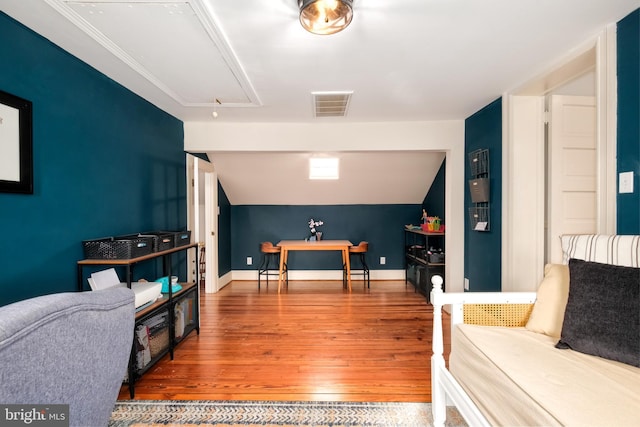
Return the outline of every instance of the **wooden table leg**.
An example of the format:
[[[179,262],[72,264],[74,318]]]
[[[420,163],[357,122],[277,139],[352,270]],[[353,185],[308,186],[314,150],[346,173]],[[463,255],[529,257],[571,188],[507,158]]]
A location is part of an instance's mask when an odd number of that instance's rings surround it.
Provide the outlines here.
[[[349,292],[353,291],[352,290],[351,283],[350,261],[349,253],[348,248],[344,248],[342,252],[343,252],[343,256],[344,264],[346,267],[347,280]]]
[[[284,266],[286,262],[287,253],[286,249],[282,248],[281,250],[280,259],[279,272],[278,289],[278,293],[280,293],[282,283],[284,275]]]

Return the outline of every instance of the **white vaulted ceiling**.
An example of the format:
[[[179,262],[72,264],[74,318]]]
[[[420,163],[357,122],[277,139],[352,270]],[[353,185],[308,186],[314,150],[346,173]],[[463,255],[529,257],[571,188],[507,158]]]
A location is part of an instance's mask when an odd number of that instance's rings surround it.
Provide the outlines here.
[[[463,120],[505,92],[533,78],[589,38],[638,7],[638,0],[354,0],[354,20],[345,31],[327,37],[307,33],[298,22],[297,0],[0,0],[1,10],[142,97],[185,122],[238,123],[280,123],[331,124]],[[210,147],[203,149],[216,161],[220,177],[234,194],[250,186],[232,165],[242,160],[228,152],[217,152],[214,138]],[[350,92],[348,108],[344,117],[315,117],[313,92]],[[384,166],[384,175],[405,177],[393,185],[422,187],[422,198],[429,183],[418,182],[405,171],[416,151],[395,152],[393,161]],[[381,171],[366,167],[370,164],[383,165],[386,152],[360,152],[368,161],[353,160],[353,167],[373,183]],[[355,200],[356,188],[343,181],[331,201]],[[422,153],[424,164],[438,168],[443,153]],[[293,153],[271,154],[270,161],[281,166]],[[248,203],[256,202],[257,193],[231,195]]]
[[[215,152],[210,154],[211,160],[215,164],[219,175],[224,178],[223,184],[226,192],[231,195],[233,204],[271,204],[275,205],[298,204],[410,204],[421,203],[425,196],[428,188],[424,183],[432,182],[444,158],[444,153],[412,152],[396,152],[391,151],[383,154],[370,152],[343,152],[338,155],[340,175],[339,180],[329,180],[309,181],[308,162],[311,154],[302,152],[251,152],[247,153],[229,152]],[[411,180],[423,185],[406,185],[408,175]],[[387,170],[404,172],[390,175]]]

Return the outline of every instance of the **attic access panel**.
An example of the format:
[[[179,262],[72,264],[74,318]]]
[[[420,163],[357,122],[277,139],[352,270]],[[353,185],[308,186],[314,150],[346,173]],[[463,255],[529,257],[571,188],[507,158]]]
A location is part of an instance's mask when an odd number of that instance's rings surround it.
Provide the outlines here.
[[[233,52],[221,35],[208,11],[204,8],[199,0],[188,0],[180,2],[158,0],[151,2],[103,0],[69,1],[58,0],[56,4],[66,16],[103,46],[157,87],[184,106],[214,105],[215,99],[221,99],[226,104],[254,105],[258,103],[258,99]]]

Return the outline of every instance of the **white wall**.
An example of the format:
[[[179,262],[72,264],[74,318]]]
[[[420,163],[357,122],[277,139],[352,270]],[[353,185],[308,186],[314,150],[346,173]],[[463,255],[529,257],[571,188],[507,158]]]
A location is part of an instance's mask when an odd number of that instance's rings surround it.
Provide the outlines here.
[[[451,121],[423,122],[348,123],[243,123],[203,122],[185,122],[185,150],[190,151],[344,151],[356,150],[373,151],[422,150],[443,151],[460,144],[464,144],[464,120],[453,120]]]

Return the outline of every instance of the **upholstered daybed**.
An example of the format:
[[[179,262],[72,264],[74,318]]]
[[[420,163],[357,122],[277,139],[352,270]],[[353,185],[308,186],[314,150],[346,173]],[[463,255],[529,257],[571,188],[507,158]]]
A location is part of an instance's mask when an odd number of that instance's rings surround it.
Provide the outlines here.
[[[564,425],[587,426],[640,426],[640,287],[639,236],[572,235],[561,238],[565,258],[563,264],[546,265],[544,279],[535,293],[442,293],[440,277],[435,279],[431,299],[434,309],[434,327],[432,367],[432,407],[435,426],[444,425],[447,404],[454,404],[471,426],[503,425],[508,426],[547,426]],[[451,351],[448,371],[443,356],[442,307],[451,303]]]

